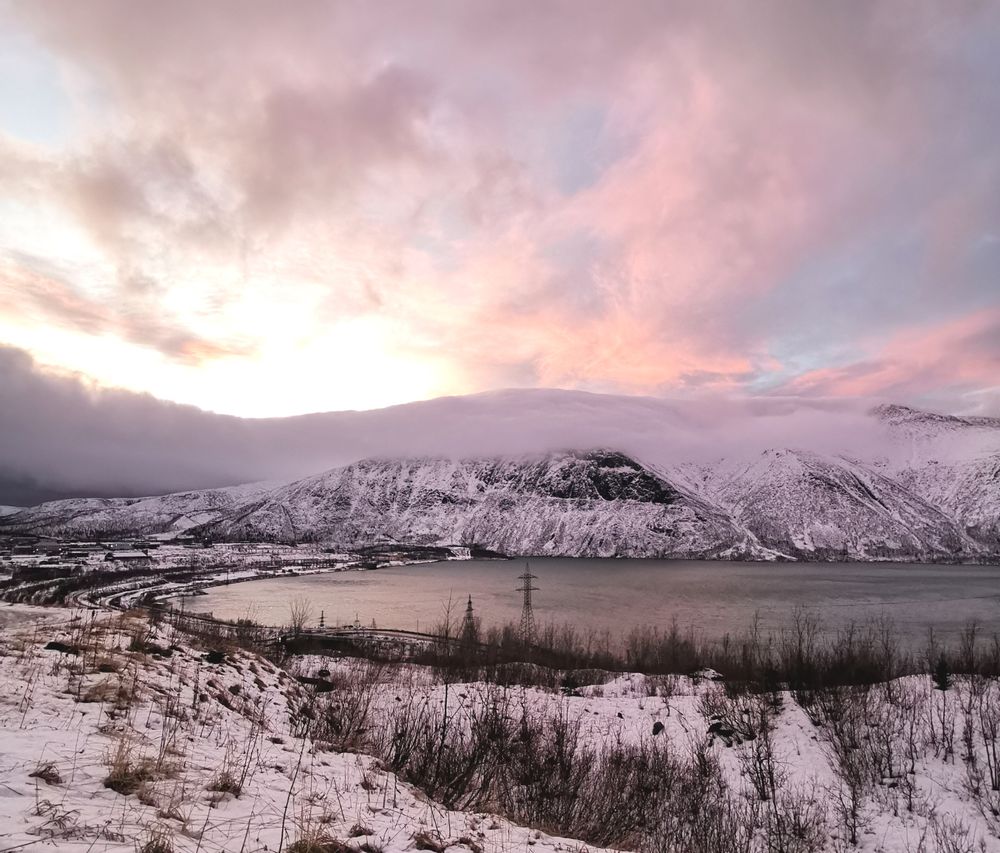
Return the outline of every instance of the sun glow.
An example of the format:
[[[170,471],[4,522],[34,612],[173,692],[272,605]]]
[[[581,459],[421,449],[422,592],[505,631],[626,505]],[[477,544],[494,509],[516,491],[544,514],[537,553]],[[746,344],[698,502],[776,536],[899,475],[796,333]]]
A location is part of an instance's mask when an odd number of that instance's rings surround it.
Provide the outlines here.
[[[400,351],[386,341],[387,331],[371,320],[346,321],[331,328],[326,336],[305,340],[276,338],[254,354],[226,356],[203,363],[184,364],[140,344],[58,328],[32,329],[0,321],[0,337],[30,352],[41,366],[60,372],[78,373],[102,386],[149,393],[160,398],[195,405],[206,410],[247,417],[264,417],[301,414],[325,410],[368,409],[450,393],[448,366],[437,359],[424,359]]]

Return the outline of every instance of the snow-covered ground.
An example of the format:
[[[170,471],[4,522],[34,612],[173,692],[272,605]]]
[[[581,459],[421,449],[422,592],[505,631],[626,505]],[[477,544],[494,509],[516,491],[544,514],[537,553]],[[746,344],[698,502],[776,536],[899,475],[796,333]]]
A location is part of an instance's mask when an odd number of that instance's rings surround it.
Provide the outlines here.
[[[458,851],[582,851],[581,844],[550,837],[490,815],[461,813],[443,809],[363,755],[330,752],[299,736],[294,710],[306,693],[288,674],[252,654],[234,651],[215,663],[166,629],[152,629],[144,620],[78,611],[75,621],[52,624],[29,619],[0,636],[0,851],[136,851],[162,836],[177,851],[276,851],[307,838],[341,838],[357,849],[403,851],[430,840]]]
[[[351,849],[397,851],[440,848],[475,851],[584,851],[587,845],[517,825],[497,815],[445,809],[386,770],[381,759],[361,753],[404,714],[445,711],[454,725],[469,724],[490,700],[534,719],[559,717],[579,733],[581,747],[599,752],[645,745],[685,758],[699,752],[716,763],[735,803],[755,802],[755,772],[767,763],[777,780],[777,797],[810,815],[819,832],[793,851],[856,849],[881,853],[1000,851],[1000,823],[982,808],[998,801],[985,772],[991,760],[982,724],[1000,712],[1000,693],[995,682],[969,683],[958,681],[945,693],[934,689],[930,678],[913,676],[871,689],[859,717],[802,707],[789,692],[765,699],[730,694],[709,672],[698,678],[610,674],[565,693],[476,682],[442,683],[431,669],[409,664],[376,666],[359,660],[310,656],[290,659],[282,667],[235,647],[214,655],[171,627],[121,613],[20,607],[2,608],[8,616],[0,640],[0,850],[123,851],[170,849],[146,845],[164,837],[175,851],[278,851],[306,838],[340,839]],[[325,696],[336,700],[368,695],[372,703],[356,752],[340,752],[316,736],[303,709]],[[883,777],[859,789],[856,813],[857,845],[851,844],[845,817],[845,777],[832,731],[854,719],[859,750],[891,756]],[[298,681],[303,675],[319,681],[326,695]],[[970,756],[964,737],[967,720],[972,724]],[[760,726],[756,713],[766,713],[767,733]]]
[[[818,849],[834,851],[853,849],[883,853],[1000,851],[1000,821],[996,814],[983,814],[1000,802],[983,777],[971,772],[962,733],[971,725],[975,766],[985,775],[987,761],[979,711],[967,717],[961,707],[970,701],[970,684],[956,679],[946,694],[936,689],[930,676],[909,676],[869,690],[859,722],[859,747],[867,750],[866,741],[885,740],[892,772],[860,793],[857,813],[857,844],[851,843],[841,804],[847,796],[829,720],[817,725],[818,709],[805,710],[787,690],[777,695],[779,709],[771,716],[774,771],[787,797],[816,808],[824,839]],[[726,699],[726,686],[710,670],[699,677],[616,674],[606,682],[555,693],[532,687],[509,687],[511,707],[528,707],[537,718],[546,715],[579,722],[582,743],[595,749],[666,741],[673,752],[693,755],[706,737],[736,798],[755,800],[753,756],[760,756],[760,728],[753,740],[739,734],[754,729],[754,701]],[[426,704],[441,710],[447,700],[453,718],[471,717],[496,687],[480,683],[440,684],[428,668],[406,665],[392,672],[376,703],[384,716],[374,727],[389,724],[401,693],[410,704]],[[287,665],[295,673],[363,684],[372,665],[357,660],[335,661],[319,656],[304,656]],[[1000,719],[1000,684],[981,682],[986,717]],[[982,800],[972,794],[973,779],[978,779]],[[722,731],[712,734],[713,724]]]

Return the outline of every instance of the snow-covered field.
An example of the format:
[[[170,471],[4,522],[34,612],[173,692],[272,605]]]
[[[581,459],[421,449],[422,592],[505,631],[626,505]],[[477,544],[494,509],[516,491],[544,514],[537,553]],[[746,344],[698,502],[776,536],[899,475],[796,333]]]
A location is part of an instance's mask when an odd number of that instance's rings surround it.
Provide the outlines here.
[[[936,690],[930,677],[914,676],[825,698],[737,694],[707,672],[701,677],[612,674],[564,692],[443,679],[428,667],[309,656],[288,659],[281,667],[248,651],[230,648],[219,654],[164,625],[152,626],[143,618],[102,612],[17,607],[0,636],[0,850],[133,851],[261,851],[453,849],[457,851],[585,850],[583,842],[558,838],[485,811],[445,808],[389,771],[386,751],[413,720],[445,720],[461,741],[488,719],[512,732],[531,724],[541,735],[537,750],[554,755],[553,742],[566,737],[561,755],[633,756],[653,758],[648,820],[652,824],[662,816],[655,804],[670,785],[683,789],[689,774],[718,798],[691,813],[692,822],[718,820],[717,802],[728,802],[730,840],[666,847],[650,826],[629,836],[629,847],[647,850],[861,850],[880,853],[1000,851],[999,795],[993,787],[1000,727],[1000,687],[995,681],[955,679],[947,691]],[[475,802],[487,784],[474,779],[452,801]],[[575,778],[578,768],[569,758],[555,777]],[[524,774],[518,780],[528,793],[540,789]],[[487,756],[478,771],[492,772]],[[607,798],[619,794],[609,780]],[[308,847],[309,838],[329,845]]]

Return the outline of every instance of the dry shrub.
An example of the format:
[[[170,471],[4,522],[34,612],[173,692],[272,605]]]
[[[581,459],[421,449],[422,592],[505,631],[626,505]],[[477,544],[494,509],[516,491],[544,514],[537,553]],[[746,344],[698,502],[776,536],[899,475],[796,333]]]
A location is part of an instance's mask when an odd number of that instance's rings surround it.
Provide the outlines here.
[[[986,847],[979,844],[976,835],[969,826],[953,815],[946,814],[939,816],[933,814],[929,820],[938,853],[976,853]]]
[[[229,743],[223,763],[207,787],[207,790],[223,794],[230,794],[236,797],[240,796],[249,776],[256,753],[256,726],[250,732],[246,741],[241,748],[233,743]]]
[[[383,669],[378,665],[361,662],[352,673],[353,677],[337,683],[316,701],[312,713],[315,719],[313,734],[315,740],[328,743],[340,752],[361,749],[367,737],[374,703]]]
[[[664,738],[633,743],[615,741],[595,747],[582,738],[580,721],[563,708],[543,714],[514,700],[509,692],[496,687],[485,687],[477,698],[450,715],[432,704],[395,703],[373,749],[391,769],[449,808],[500,813],[517,822],[599,846],[647,851],[682,850],[694,853],[716,853],[720,850],[751,851],[763,835],[783,851],[798,853],[820,849],[825,834],[816,805],[785,789],[783,775],[774,770],[766,776],[770,803],[764,809],[728,787],[708,737],[701,739],[686,753]],[[439,840],[429,836],[420,840],[436,846],[414,845],[421,849],[438,849]]]

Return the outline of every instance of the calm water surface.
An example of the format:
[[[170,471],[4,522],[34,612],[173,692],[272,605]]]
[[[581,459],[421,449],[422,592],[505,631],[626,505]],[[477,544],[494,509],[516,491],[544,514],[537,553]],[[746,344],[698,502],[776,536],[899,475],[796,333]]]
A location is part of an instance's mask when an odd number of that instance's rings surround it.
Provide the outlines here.
[[[909,643],[923,643],[928,626],[952,638],[972,619],[989,632],[1000,631],[1000,567],[897,564],[783,564],[683,561],[576,559],[549,558],[530,561],[539,589],[533,596],[537,621],[574,624],[580,630],[610,631],[616,636],[639,624],[669,626],[673,620],[710,638],[745,631],[757,612],[764,628],[775,631],[787,625],[796,606],[810,607],[829,631],[850,623],[888,616]],[[327,624],[345,624],[358,618],[365,625],[427,631],[440,621],[450,596],[459,620],[471,593],[477,615],[488,625],[519,619],[521,604],[517,578],[525,562],[477,560],[264,580],[218,587],[187,601],[187,607],[226,618],[252,617],[267,624],[287,623],[291,599],[307,594],[317,615],[323,610]]]

